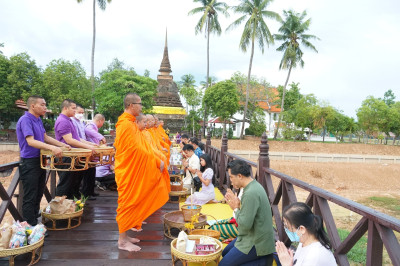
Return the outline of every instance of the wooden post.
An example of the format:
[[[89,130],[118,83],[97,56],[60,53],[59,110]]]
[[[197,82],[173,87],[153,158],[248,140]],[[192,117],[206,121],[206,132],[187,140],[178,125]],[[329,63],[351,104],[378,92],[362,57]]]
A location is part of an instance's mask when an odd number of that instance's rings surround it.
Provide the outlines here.
[[[197,138],[199,142],[201,141],[201,137],[202,133],[201,128],[197,133]]]
[[[257,180],[266,190],[268,194],[267,187],[267,186],[265,178],[265,173],[263,169],[264,167],[269,169],[270,165],[269,154],[269,150],[268,139],[266,133],[264,132],[261,139],[261,143],[259,146],[259,156],[258,161],[257,176]]]
[[[222,138],[222,141],[220,157],[219,166],[219,189],[222,190],[224,185],[226,169],[225,162],[225,153],[227,152],[228,148],[228,139],[226,134],[225,132]]]
[[[205,148],[206,153],[210,154],[209,150],[209,146],[211,146],[211,130],[209,129],[207,133],[206,147]]]

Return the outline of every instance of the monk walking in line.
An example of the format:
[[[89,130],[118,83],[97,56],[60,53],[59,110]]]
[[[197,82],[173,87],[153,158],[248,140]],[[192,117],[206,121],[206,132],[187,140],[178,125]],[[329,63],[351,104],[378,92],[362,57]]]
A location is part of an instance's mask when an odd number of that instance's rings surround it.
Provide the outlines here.
[[[169,183],[162,182],[162,173],[164,169],[164,162],[156,157],[140,130],[135,122],[137,116],[141,113],[142,107],[141,99],[137,94],[129,93],[124,97],[124,112],[118,119],[116,126],[116,138],[114,144],[116,149],[115,160],[115,175],[118,188],[118,204],[116,220],[118,224],[119,230],[118,248],[123,250],[132,251],[138,251],[142,248],[134,244],[140,241],[135,238],[128,237],[127,232],[131,230],[140,232],[143,221],[166,203],[168,200]]]

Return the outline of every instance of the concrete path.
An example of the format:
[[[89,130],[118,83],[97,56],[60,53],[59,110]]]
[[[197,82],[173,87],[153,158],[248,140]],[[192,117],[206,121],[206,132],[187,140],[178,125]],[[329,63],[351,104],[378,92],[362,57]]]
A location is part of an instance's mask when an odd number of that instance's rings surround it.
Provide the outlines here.
[[[349,154],[331,154],[309,153],[287,152],[269,152],[269,156],[271,160],[284,160],[312,162],[338,162],[361,163],[386,163],[391,164],[396,163],[400,163],[400,156],[371,155]],[[249,159],[258,159],[259,151],[233,150],[228,151],[242,157]]]

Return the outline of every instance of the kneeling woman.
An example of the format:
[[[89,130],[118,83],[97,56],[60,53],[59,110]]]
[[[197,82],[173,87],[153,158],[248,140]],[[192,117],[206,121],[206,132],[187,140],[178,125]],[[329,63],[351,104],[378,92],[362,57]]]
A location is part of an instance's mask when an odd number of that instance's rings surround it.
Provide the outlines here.
[[[277,241],[276,244],[276,249],[282,266],[300,266],[304,265],[311,266],[317,266],[321,265],[328,266],[335,266],[337,265],[334,257],[331,251],[331,245],[328,237],[323,227],[321,218],[317,215],[313,214],[310,207],[304,203],[298,202],[290,205],[283,211],[283,219],[286,233],[291,241],[300,243],[295,253],[291,250],[287,249],[283,242]]]
[[[215,200],[215,194],[214,187],[212,183],[212,179],[214,174],[212,167],[212,162],[210,156],[207,154],[202,154],[200,157],[200,170],[197,171],[197,175],[202,183],[202,188],[200,192],[196,192],[191,196],[187,198],[186,203],[188,204],[192,203],[202,205],[207,203],[207,202]]]

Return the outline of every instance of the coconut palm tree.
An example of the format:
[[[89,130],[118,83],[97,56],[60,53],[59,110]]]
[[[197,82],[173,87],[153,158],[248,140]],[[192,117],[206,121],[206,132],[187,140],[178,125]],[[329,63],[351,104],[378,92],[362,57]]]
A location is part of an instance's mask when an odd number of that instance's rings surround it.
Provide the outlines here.
[[[319,40],[319,38],[313,35],[305,34],[309,29],[311,19],[304,20],[307,15],[305,10],[300,14],[291,10],[287,11],[284,11],[285,20],[281,22],[282,24],[279,30],[280,34],[275,34],[274,39],[284,42],[276,49],[284,53],[278,69],[288,69],[288,74],[283,89],[281,103],[281,111],[279,115],[277,126],[274,133],[274,139],[276,139],[282,118],[282,114],[284,110],[284,105],[286,89],[292,69],[297,67],[299,64],[303,69],[304,65],[304,62],[302,58],[303,54],[302,50],[300,48],[300,44],[316,52],[318,52],[315,47],[309,40],[315,39]]]
[[[204,26],[205,31],[205,35],[207,38],[207,71],[206,82],[207,80],[206,89],[207,89],[209,85],[208,80],[209,82],[209,45],[210,33],[215,33],[219,36],[222,32],[220,24],[218,20],[218,12],[222,13],[225,17],[229,17],[228,9],[228,5],[224,2],[219,2],[216,0],[192,0],[196,3],[200,3],[201,6],[193,9],[187,14],[192,15],[199,13],[202,13],[202,15],[195,27],[195,34],[202,32]],[[207,108],[204,105],[204,121],[206,121],[206,112]],[[203,135],[205,135],[205,127],[203,123]]]
[[[94,92],[95,88],[94,69],[94,57],[95,49],[96,29],[96,1],[101,10],[105,10],[106,8],[106,3],[111,3],[112,0],[97,0],[93,0],[93,36],[92,43],[91,62],[91,76],[92,96],[92,105],[93,111],[95,108],[95,103]],[[80,3],[84,0],[77,0],[78,3]]]
[[[240,138],[243,139],[244,127],[247,113],[249,97],[249,90],[250,84],[252,63],[253,59],[255,42],[257,41],[260,48],[263,54],[265,45],[269,46],[269,44],[274,42],[274,39],[264,19],[268,18],[281,21],[280,15],[272,11],[266,10],[267,6],[274,0],[241,0],[241,3],[237,6],[232,7],[235,13],[243,14],[242,16],[232,23],[227,29],[228,30],[232,29],[242,24],[242,22],[246,21],[239,45],[242,51],[246,52],[249,45],[251,45],[251,53],[247,80],[246,93],[246,98],[241,131]]]

